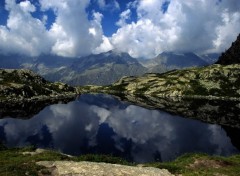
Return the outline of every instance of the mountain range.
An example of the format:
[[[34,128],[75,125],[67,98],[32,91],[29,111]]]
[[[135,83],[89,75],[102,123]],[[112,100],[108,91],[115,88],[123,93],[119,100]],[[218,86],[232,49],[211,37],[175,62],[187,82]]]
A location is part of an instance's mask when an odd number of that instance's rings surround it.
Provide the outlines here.
[[[160,54],[156,57],[151,59],[135,59],[128,54],[113,50],[111,51],[99,54],[91,54],[91,55],[79,58],[69,58],[51,55],[43,55],[36,57],[28,57],[12,55],[8,56],[1,55],[0,68],[7,68],[16,69],[20,68],[29,69],[39,74],[49,81],[60,81],[72,85],[107,85],[117,81],[124,76],[139,76],[148,73],[162,73],[170,70],[191,67],[208,65],[216,61],[217,58],[217,54],[209,56],[199,56],[193,53],[164,52]]]

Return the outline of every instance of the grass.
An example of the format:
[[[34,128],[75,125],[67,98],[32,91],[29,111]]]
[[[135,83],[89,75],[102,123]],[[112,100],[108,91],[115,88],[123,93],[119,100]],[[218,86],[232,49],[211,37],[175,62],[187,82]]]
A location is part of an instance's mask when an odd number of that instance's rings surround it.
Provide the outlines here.
[[[75,161],[77,162],[82,161],[103,162],[115,164],[129,165],[133,165],[132,164],[120,158],[111,156],[109,155],[95,155],[91,154],[87,155],[83,155],[78,157],[69,157],[65,155],[58,153],[54,151],[45,151],[42,153],[37,154],[33,155],[27,154],[24,155],[23,152],[34,152],[36,148],[32,147],[24,148],[21,149],[17,148],[7,149],[1,145],[0,148],[0,176],[17,176],[15,175],[22,176],[30,175],[32,176],[39,175],[39,173],[43,174],[47,174],[49,171],[45,168],[42,166],[37,165],[36,162],[41,161]]]
[[[235,176],[239,175],[240,171],[240,155],[236,155],[229,157],[209,156],[205,154],[200,154],[196,153],[194,154],[186,154],[182,156],[171,162],[157,163],[150,163],[146,164],[146,166],[157,167],[157,168],[166,169],[173,174],[185,176],[195,176],[199,175],[204,176],[226,175],[231,176]]]
[[[126,161],[120,158],[107,155],[98,155],[94,154],[82,155],[78,157],[71,157],[58,153],[54,151],[45,151],[41,153],[33,155],[27,154],[24,155],[23,152],[35,152],[35,147],[30,147],[19,149],[20,148],[7,149],[1,145],[0,150],[0,176],[12,176],[19,175],[17,176],[30,175],[34,176],[41,174],[50,174],[50,170],[42,166],[37,165],[36,162],[41,161],[73,161],[78,162],[83,161],[102,162],[116,164],[129,165],[134,166],[134,164]],[[193,154],[186,154],[180,157],[173,161],[160,163],[161,162],[143,164],[146,167],[154,167],[162,169],[166,169],[173,174],[185,176],[205,175],[208,176],[223,175],[234,176],[239,175],[240,171],[240,155],[236,155],[228,157],[210,156],[205,154],[195,153]]]

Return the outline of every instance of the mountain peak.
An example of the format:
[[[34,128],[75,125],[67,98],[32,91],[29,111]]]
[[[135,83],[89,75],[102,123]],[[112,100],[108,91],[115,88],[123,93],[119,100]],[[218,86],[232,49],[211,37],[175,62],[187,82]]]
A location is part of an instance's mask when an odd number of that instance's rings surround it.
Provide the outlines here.
[[[215,63],[217,64],[226,65],[235,64],[239,64],[240,62],[240,34],[239,34],[235,42],[233,42],[230,48],[224,53],[222,53],[222,54],[219,58],[219,60]]]

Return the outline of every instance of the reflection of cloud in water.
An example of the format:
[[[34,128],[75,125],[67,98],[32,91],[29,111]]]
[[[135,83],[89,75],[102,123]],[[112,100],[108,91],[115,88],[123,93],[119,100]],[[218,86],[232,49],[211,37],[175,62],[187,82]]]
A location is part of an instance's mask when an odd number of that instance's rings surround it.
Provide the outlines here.
[[[172,159],[181,154],[191,151],[191,152],[198,151],[216,154],[230,154],[234,149],[231,144],[229,139],[224,131],[218,125],[208,125],[198,121],[190,120],[179,117],[175,117],[165,112],[153,110],[148,110],[134,105],[130,105],[125,109],[116,109],[112,110],[111,117],[107,121],[117,135],[127,139],[132,140],[134,144],[132,154],[136,161],[141,162],[141,158],[153,157],[153,153],[160,152],[162,160]]]
[[[63,104],[53,105],[46,108],[36,116],[29,120],[7,119],[3,119],[0,124],[4,124],[4,120],[8,121],[6,125],[4,125],[4,132],[5,130],[8,145],[11,146],[21,145],[25,144],[28,137],[38,134],[39,138],[41,135],[41,129],[43,125],[46,125],[53,138],[53,146],[57,149],[62,150],[66,152],[75,151],[79,150],[82,141],[86,139],[92,146],[95,142],[95,138],[99,125],[99,119],[98,114],[91,110],[91,107],[83,103],[72,102],[66,105]],[[91,129],[89,128],[91,125]]]
[[[230,154],[237,151],[231,144],[230,140],[220,126],[204,124],[204,123],[171,115],[161,111],[144,109],[144,108],[133,105],[126,104],[118,101],[108,96],[102,96],[87,95],[77,101],[66,104],[59,104],[46,107],[43,111],[29,120],[7,119],[0,120],[0,127],[2,126],[4,130],[0,130],[1,136],[1,140],[6,140],[8,146],[27,145],[37,140],[37,146],[46,146],[42,143],[48,144],[58,150],[72,154],[79,154],[85,152],[107,151],[109,149],[109,154],[116,152],[131,156],[135,162],[141,162],[157,160],[167,160],[172,159],[186,152],[206,152],[212,154]],[[104,149],[107,145],[109,148]]]

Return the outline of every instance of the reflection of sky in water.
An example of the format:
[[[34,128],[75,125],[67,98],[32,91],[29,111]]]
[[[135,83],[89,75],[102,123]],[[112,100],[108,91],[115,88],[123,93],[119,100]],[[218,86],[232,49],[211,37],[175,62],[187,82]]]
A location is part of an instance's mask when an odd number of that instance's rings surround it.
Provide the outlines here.
[[[2,140],[9,146],[15,146],[34,145],[45,148],[53,148],[68,154],[77,155],[84,153],[90,153],[111,154],[115,156],[121,156],[136,162],[147,162],[157,160],[167,160],[172,159],[186,152],[203,152],[213,154],[228,155],[237,152],[236,148],[232,146],[230,139],[227,137],[225,132],[220,126],[207,124],[197,121],[183,118],[160,111],[147,109],[119,101],[109,96],[101,95],[82,95],[78,100],[67,104],[60,104],[48,106],[38,114],[28,120],[11,119],[11,118],[0,120],[0,140]]]

